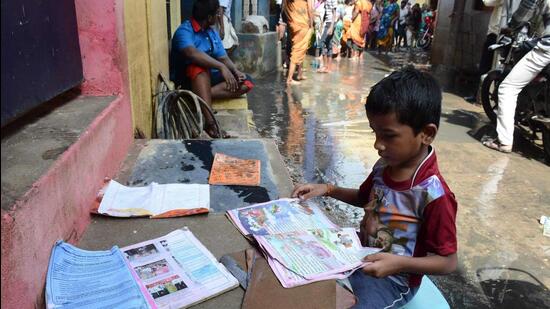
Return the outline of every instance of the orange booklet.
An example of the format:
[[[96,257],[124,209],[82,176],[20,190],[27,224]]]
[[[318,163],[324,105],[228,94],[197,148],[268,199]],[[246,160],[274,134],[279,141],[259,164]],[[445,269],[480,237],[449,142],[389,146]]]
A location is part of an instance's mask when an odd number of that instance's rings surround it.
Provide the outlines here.
[[[209,184],[214,185],[232,185],[255,186],[260,186],[260,160],[247,160],[229,156],[221,153],[216,153],[210,174],[209,180]]]

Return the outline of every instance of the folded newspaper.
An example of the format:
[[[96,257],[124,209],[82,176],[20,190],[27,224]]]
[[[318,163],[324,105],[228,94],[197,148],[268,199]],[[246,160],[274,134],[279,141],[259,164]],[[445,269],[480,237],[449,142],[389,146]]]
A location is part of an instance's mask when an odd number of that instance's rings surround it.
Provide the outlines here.
[[[311,203],[305,204],[296,199],[282,199],[227,211],[228,217],[242,234],[255,239],[266,256],[269,264],[284,288],[288,288],[323,280],[345,278],[357,269],[365,265],[363,258],[368,255],[379,252],[379,248],[362,247],[356,232],[354,228],[340,228],[329,220],[319,208]]]
[[[177,308],[188,307],[230,290],[238,286],[238,281],[216,259],[188,229],[184,228],[170,233],[162,237],[119,249],[116,245],[110,251],[90,251],[82,250],[62,241],[58,241],[53,248],[46,281],[46,300],[47,308]]]

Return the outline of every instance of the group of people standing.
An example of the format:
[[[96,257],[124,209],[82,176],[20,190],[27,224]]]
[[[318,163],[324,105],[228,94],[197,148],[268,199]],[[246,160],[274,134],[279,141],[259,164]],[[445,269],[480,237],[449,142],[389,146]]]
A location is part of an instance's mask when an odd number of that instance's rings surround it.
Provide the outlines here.
[[[420,31],[427,26],[425,22],[426,16],[433,17],[426,20],[433,20],[434,12],[425,5],[421,8],[419,4],[412,4],[407,0],[403,0],[400,5],[394,0],[282,0],[281,5],[281,17],[278,29],[280,33],[287,31],[288,38],[287,43],[288,67],[287,84],[298,84],[304,79],[302,65],[305,55],[310,48],[314,48],[318,61],[317,73],[330,73],[333,58],[346,57],[352,59],[360,59],[363,51],[369,48],[387,52],[398,49],[402,42],[405,47],[413,47]]]

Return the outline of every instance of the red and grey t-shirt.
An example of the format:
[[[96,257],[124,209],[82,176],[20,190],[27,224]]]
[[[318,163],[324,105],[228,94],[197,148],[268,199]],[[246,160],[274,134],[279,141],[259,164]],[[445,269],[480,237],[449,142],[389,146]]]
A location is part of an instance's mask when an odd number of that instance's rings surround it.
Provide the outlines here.
[[[431,148],[429,154],[417,169],[411,180],[400,182],[396,182],[391,179],[386,170],[386,163],[380,159],[375,165],[372,172],[359,189],[359,200],[364,204],[371,203],[378,225],[376,230],[382,230],[391,234],[391,252],[396,255],[421,257],[433,254],[445,256],[455,253],[457,249],[456,229],[455,222],[457,207],[455,197],[446,184],[439,171],[435,151]],[[405,286],[415,287],[420,285],[422,275],[401,273],[390,277],[393,281]],[[369,235],[369,246],[375,239],[377,235]]]

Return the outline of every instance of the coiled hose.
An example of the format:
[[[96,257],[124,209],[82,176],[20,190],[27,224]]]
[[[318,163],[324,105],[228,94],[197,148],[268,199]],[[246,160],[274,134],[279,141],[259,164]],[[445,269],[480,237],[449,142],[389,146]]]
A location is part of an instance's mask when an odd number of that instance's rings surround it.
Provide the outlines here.
[[[215,132],[218,136],[222,136],[222,131],[218,121],[217,121],[211,108],[204,100],[189,90],[172,89],[160,73],[158,79],[157,92],[154,96],[154,105],[153,126],[156,138],[163,139],[194,139],[199,137],[204,127],[205,119],[203,112],[208,113],[214,121]]]

